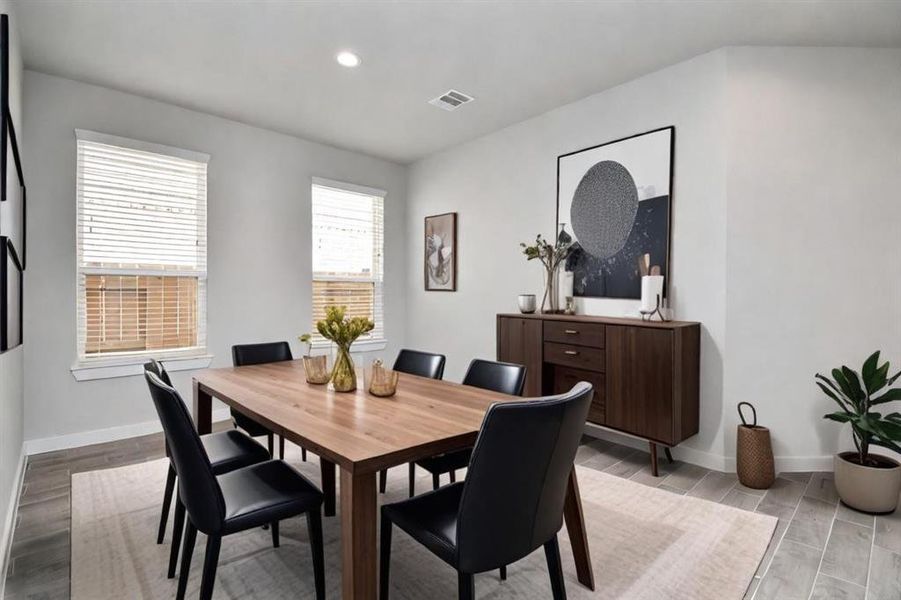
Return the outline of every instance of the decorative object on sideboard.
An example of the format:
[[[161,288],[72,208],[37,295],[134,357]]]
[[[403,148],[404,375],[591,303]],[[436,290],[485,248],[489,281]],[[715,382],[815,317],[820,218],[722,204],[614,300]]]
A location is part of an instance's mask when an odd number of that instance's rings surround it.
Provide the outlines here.
[[[544,282],[545,288],[540,307],[541,312],[545,314],[553,314],[559,312],[557,288],[558,280],[558,271],[560,267],[568,258],[572,249],[572,238],[565,230],[565,225],[561,225],[553,245],[538,234],[533,245],[519,243],[528,261],[538,259],[544,267]]]
[[[518,296],[518,307],[521,313],[526,314],[531,314],[535,312],[536,308],[536,296],[533,294],[522,294]]]
[[[444,214],[425,217],[425,235],[424,244],[425,248],[424,265],[425,291],[456,291],[457,265],[457,213],[453,212]]]
[[[901,371],[889,377],[890,362],[879,364],[881,352],[877,351],[866,359],[859,374],[846,366],[833,369],[831,379],[819,374],[815,375],[816,383],[825,394],[839,405],[841,410],[825,415],[826,419],[850,424],[856,451],[839,453],[834,456],[835,486],[844,504],[861,511],[872,513],[893,512],[897,506],[901,489],[901,463],[891,458],[871,452],[871,446],[879,446],[901,454],[901,413],[893,412],[884,416],[876,408],[901,400],[901,387],[891,388],[901,375]]]
[[[664,277],[660,275],[644,275],[641,281],[641,301],[639,310],[642,320],[651,321],[655,315],[662,321],[671,320],[665,316],[663,310],[663,297]]]
[[[346,306],[327,306],[325,310],[326,318],[317,322],[317,330],[325,338],[335,343],[336,355],[331,375],[331,384],[335,391],[342,392],[349,392],[356,390],[356,370],[350,352],[351,345],[360,336],[373,330],[374,326],[373,321],[365,317],[346,317]]]
[[[399,378],[398,372],[384,367],[381,360],[374,360],[370,368],[365,374],[367,379],[366,388],[370,394],[379,397],[389,397],[395,394]]]
[[[747,402],[740,402],[737,407],[741,422],[737,429],[736,456],[737,474],[740,482],[747,487],[755,489],[769,489],[775,481],[775,465],[769,428],[757,425],[757,415],[755,407]],[[748,423],[742,410],[745,406],[751,409],[753,421]]]
[[[571,223],[575,244],[570,269],[575,273],[574,296],[579,297],[606,297],[639,299],[641,290],[640,273],[634,267],[638,258],[646,254],[664,277],[669,273],[669,249],[675,127],[667,127],[562,155],[557,158],[557,222]]]
[[[574,275],[572,271],[567,270],[565,263],[559,271],[558,276],[557,295],[558,293],[558,307],[563,314],[572,314],[566,312],[567,299],[573,297],[574,281]]]

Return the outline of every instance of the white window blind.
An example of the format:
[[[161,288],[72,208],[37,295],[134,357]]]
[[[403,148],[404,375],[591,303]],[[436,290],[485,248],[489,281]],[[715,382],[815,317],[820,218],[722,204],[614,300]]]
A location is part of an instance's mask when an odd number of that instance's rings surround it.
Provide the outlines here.
[[[366,340],[384,340],[383,275],[384,192],[316,179],[312,187],[312,237],[313,243],[312,330],[316,339],[323,340],[315,333],[317,322],[325,317],[325,307],[331,305],[346,306],[348,316],[368,317],[374,321],[375,327]]]
[[[80,361],[151,353],[155,355],[200,354],[206,350],[206,193],[208,156],[201,154],[77,129],[77,285],[78,352]]]

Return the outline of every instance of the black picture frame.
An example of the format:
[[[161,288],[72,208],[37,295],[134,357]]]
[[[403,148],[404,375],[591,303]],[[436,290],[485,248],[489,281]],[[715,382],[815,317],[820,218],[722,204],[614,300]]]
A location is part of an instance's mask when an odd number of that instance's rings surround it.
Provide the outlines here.
[[[23,310],[24,306],[24,271],[14,247],[8,237],[0,235],[0,354],[24,343]],[[10,340],[9,318],[11,319],[9,301],[10,295],[9,282],[10,266],[17,271],[17,288],[14,292],[16,296],[17,314],[13,316],[17,321],[18,339]]]
[[[6,158],[8,162],[10,149],[17,177],[18,185],[21,189],[21,201],[22,205],[21,216],[21,228],[19,237],[21,249],[18,255],[21,261],[23,272],[27,266],[27,238],[26,231],[27,209],[27,196],[21,159],[17,141],[17,134],[8,107],[6,113],[6,132],[5,136],[7,149]],[[3,184],[4,201],[9,201],[8,176],[8,163],[4,162],[0,171]]]
[[[641,137],[668,131],[670,135],[668,153],[668,191],[665,246],[664,252],[665,260],[665,269],[663,287],[663,297],[667,298],[671,275],[671,253],[672,223],[675,177],[675,149],[676,127],[671,125],[657,128],[584,148],[559,155],[556,162],[556,204],[554,230],[555,237],[561,222],[560,214],[561,204],[561,161],[579,154],[630,141]],[[575,295],[583,297],[597,297],[631,299],[640,299],[640,277],[639,279],[637,294],[627,296],[602,294],[602,295],[576,293]],[[573,235],[573,230],[568,232]]]

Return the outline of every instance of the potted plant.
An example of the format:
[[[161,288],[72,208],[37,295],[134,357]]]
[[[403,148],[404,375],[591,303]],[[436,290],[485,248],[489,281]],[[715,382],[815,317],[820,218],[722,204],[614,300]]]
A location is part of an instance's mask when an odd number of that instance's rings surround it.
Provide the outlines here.
[[[885,415],[873,409],[901,399],[901,388],[890,387],[901,377],[901,372],[889,377],[889,363],[879,364],[880,352],[876,351],[865,361],[859,374],[846,366],[833,369],[831,379],[821,374],[816,374],[816,382],[825,394],[837,403],[841,410],[825,415],[826,419],[850,424],[856,451],[839,453],[834,457],[835,484],[842,501],[850,507],[866,512],[876,513],[893,512],[897,506],[901,492],[901,464],[896,460],[870,451],[873,445],[901,453],[901,413],[895,411]]]
[[[351,345],[360,335],[372,331],[374,327],[373,321],[364,317],[346,318],[346,306],[326,306],[326,318],[317,322],[317,330],[325,338],[334,342],[337,349],[337,354],[331,376],[331,381],[335,391],[348,392],[356,389],[356,372],[350,352]]]

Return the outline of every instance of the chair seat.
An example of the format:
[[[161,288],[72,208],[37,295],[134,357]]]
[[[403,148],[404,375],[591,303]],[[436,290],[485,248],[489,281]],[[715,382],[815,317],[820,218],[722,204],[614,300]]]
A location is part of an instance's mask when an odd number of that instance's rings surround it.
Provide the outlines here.
[[[215,475],[223,474],[244,467],[265,461],[271,458],[267,449],[252,438],[240,431],[234,429],[200,436]]]
[[[279,460],[270,460],[221,475],[217,477],[225,503],[225,513],[224,534],[234,533],[295,516],[311,510],[318,511],[323,501],[323,494],[316,486],[288,464]]]
[[[414,497],[410,499],[383,506],[383,513],[396,525],[412,537],[428,548],[440,558],[452,566],[456,566],[456,546],[458,513],[464,484],[460,482],[443,487],[435,491]]]
[[[416,461],[416,464],[431,473],[436,474],[442,474],[468,467],[472,452],[472,447],[466,449],[452,452]]]

